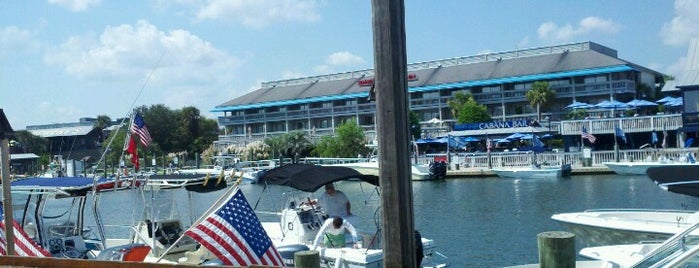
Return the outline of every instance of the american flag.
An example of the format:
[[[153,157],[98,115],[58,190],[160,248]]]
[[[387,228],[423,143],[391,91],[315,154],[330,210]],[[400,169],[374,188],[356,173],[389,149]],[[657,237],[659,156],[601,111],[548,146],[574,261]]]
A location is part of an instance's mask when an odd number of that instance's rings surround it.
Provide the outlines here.
[[[587,139],[590,143],[594,143],[596,141],[596,137],[588,132],[587,131],[585,127],[583,127],[582,130],[581,136],[583,139]]]
[[[140,142],[144,145],[142,146],[148,147],[152,140],[152,139],[143,119],[140,115],[141,114],[136,113],[131,127],[131,132],[139,137]]]
[[[15,252],[18,256],[33,257],[50,257],[52,256],[49,252],[45,250],[26,234],[16,221],[13,220],[13,228],[15,247]],[[5,236],[5,229],[4,218],[0,223],[0,255],[7,255],[7,252]],[[0,219],[2,219],[4,215],[0,207]]]
[[[238,266],[260,265],[273,266],[285,266],[283,260],[265,231],[256,215],[240,189],[236,189],[226,202],[199,223],[187,230],[185,234],[191,237],[217,256],[224,264]]]

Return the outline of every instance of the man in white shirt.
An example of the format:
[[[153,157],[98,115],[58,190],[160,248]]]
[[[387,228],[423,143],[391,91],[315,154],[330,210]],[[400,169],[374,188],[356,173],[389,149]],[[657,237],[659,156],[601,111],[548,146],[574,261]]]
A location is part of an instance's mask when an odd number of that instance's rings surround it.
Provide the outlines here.
[[[352,215],[351,210],[351,205],[346,195],[341,191],[335,190],[335,186],[331,183],[325,185],[325,192],[318,200],[320,205],[328,215],[330,217],[340,217],[345,218]]]
[[[354,248],[358,246],[357,242],[358,238],[357,233],[355,229],[352,224],[345,220],[340,217],[335,217],[333,218],[328,218],[321,227],[314,240],[313,249],[316,249],[320,243],[322,237],[323,238],[325,247],[334,248],[338,248],[345,247],[345,232],[349,232],[352,236]]]

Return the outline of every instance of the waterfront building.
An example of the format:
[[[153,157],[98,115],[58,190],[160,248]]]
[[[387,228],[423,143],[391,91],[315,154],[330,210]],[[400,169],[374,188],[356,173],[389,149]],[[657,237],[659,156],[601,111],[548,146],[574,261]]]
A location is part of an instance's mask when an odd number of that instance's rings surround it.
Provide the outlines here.
[[[628,101],[635,98],[655,99],[655,91],[663,86],[663,74],[631,62],[618,58],[616,50],[593,42],[576,43],[492,53],[415,63],[408,65],[409,108],[418,113],[426,136],[440,136],[450,132],[455,122],[447,103],[458,92],[469,92],[477,102],[486,106],[493,119],[503,121],[536,118],[536,109],[529,104],[525,94],[536,81],[546,81],[556,93],[556,100],[542,111],[547,122],[541,123],[558,132],[560,120],[565,119],[567,112],[565,106],[575,101],[585,102],[593,104],[606,100]],[[372,140],[375,132],[375,103],[369,99],[369,92],[373,84],[374,70],[360,70],[350,72],[265,82],[256,90],[216,106],[212,111],[223,113],[218,119],[219,125],[227,127],[228,133],[220,137],[218,143],[235,144],[297,130],[306,132],[313,138],[331,133],[337,125],[347,119],[356,120]]]

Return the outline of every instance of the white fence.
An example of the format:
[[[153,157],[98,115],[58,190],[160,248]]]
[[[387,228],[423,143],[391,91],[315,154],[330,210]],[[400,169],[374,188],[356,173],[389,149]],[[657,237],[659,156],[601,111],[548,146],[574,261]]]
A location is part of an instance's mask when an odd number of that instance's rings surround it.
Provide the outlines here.
[[[582,152],[547,152],[534,154],[531,152],[505,152],[491,153],[490,156],[486,153],[453,153],[447,158],[445,154],[429,154],[418,157],[418,163],[426,164],[448,158],[451,169],[464,168],[489,168],[488,161],[489,157],[492,167],[511,166],[530,166],[536,158],[536,163],[546,166],[556,166],[564,164],[569,164],[580,167],[585,166],[589,163],[592,166],[604,166],[603,162],[616,162],[615,151],[592,151],[590,160],[584,161]],[[696,152],[696,149],[637,149],[635,150],[619,150],[618,155],[619,161],[651,161],[663,157],[674,159],[683,159],[688,152]]]

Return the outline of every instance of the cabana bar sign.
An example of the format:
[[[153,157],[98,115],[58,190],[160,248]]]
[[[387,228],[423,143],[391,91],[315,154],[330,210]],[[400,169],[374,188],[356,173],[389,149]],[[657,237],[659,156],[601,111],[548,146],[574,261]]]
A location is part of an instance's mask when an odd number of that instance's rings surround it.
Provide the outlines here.
[[[454,131],[471,130],[499,129],[502,128],[511,128],[528,127],[533,121],[526,119],[522,119],[520,120],[500,121],[484,122],[464,124],[460,124],[454,125]]]

